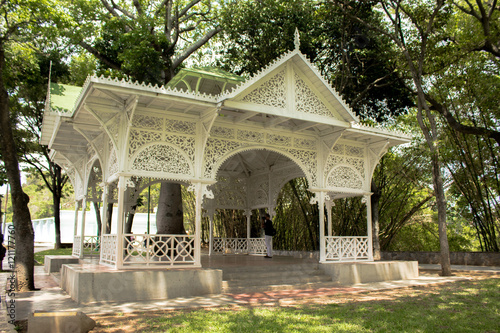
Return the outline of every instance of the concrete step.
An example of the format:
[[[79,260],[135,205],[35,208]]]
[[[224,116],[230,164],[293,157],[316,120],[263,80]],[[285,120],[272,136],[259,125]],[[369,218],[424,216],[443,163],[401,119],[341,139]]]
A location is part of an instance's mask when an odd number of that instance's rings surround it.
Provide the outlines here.
[[[252,286],[246,285],[227,285],[228,281],[223,281],[222,289],[222,293],[229,294],[247,293],[266,292],[270,291],[293,290],[302,290],[313,289],[326,288],[339,287],[339,284],[331,281],[327,282],[318,282],[302,283],[280,284],[276,284],[256,285]]]
[[[231,267],[223,268],[223,293],[230,293],[252,292],[294,289],[303,289],[318,288],[322,286],[331,286],[335,285],[332,281],[331,276],[326,274],[320,269],[318,264],[308,263],[307,264],[289,265],[273,265],[246,267]]]
[[[309,271],[289,270],[291,271],[282,271],[266,270],[268,271],[248,272],[227,272],[223,271],[223,280],[228,281],[249,281],[247,282],[257,281],[261,284],[261,281],[283,281],[295,279],[304,279],[322,277],[326,277],[331,278],[319,270]]]
[[[279,272],[304,271],[306,272],[315,271],[321,271],[319,264],[315,263],[311,263],[297,264],[296,265],[290,264],[273,264],[269,265],[251,266],[227,267],[218,268],[223,270],[223,272],[228,274],[233,273],[249,273],[270,272],[268,271]]]

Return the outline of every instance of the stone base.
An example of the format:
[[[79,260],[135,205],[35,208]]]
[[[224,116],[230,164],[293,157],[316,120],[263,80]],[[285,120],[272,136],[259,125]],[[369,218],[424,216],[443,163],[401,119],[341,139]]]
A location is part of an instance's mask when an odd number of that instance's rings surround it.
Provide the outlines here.
[[[49,274],[54,273],[59,273],[63,264],[77,264],[79,263],[79,259],[80,258],[69,255],[46,255],[45,257],[44,264],[44,268],[45,272]]]
[[[373,262],[367,262],[323,263],[319,266],[328,274],[331,275],[333,281],[343,285],[349,285],[361,283],[378,282],[394,280],[402,280],[418,278],[419,274],[417,261],[377,261]]]
[[[61,272],[61,288],[69,294],[72,299],[80,303],[107,302],[121,302],[151,300],[162,300],[180,297],[191,297],[222,293],[222,270],[195,268],[186,269],[150,270],[117,270],[99,265],[63,265]]]

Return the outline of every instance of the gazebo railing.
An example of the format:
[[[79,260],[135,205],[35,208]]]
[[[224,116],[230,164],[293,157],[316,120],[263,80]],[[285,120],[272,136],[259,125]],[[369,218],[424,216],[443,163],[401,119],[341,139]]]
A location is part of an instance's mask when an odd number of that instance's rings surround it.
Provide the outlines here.
[[[84,237],[83,248],[84,254],[99,254],[100,250],[100,237],[98,236],[86,236]]]
[[[83,250],[81,244],[82,236],[75,235],[73,241],[72,255],[80,257],[82,253],[85,255],[99,254],[100,250],[100,237],[96,236],[84,236],[83,241]]]
[[[101,237],[100,256],[100,262],[104,264],[116,265],[117,261],[116,251],[117,249],[117,234],[106,234]]]
[[[370,260],[369,251],[369,246],[368,237],[365,236],[361,237],[326,236],[325,239],[326,244],[324,248],[326,252],[325,257],[325,262],[356,261],[365,261]]]
[[[75,235],[73,239],[72,255],[75,256],[80,257],[81,251],[81,236],[79,236]]]
[[[266,248],[264,238],[224,238],[214,237],[213,239],[212,252],[215,254],[243,254],[262,255],[266,253]]]
[[[195,254],[195,235],[178,235],[156,234],[123,234],[123,249],[122,253],[123,257],[123,267],[127,268],[154,267],[161,267],[165,266],[178,267],[191,267],[196,265]]]

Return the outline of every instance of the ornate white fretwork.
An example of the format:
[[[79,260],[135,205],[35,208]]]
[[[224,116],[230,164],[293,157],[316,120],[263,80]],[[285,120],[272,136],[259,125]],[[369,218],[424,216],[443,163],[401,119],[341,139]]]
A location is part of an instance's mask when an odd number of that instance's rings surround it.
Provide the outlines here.
[[[108,171],[107,175],[112,175],[118,172],[119,169],[118,160],[117,154],[113,146],[111,145],[109,146],[113,147],[111,151],[110,149],[110,154],[108,166]]]
[[[104,235],[100,238],[102,239],[101,246],[100,258],[100,262],[104,264],[114,265],[116,264],[117,254],[117,235]]]
[[[158,131],[162,131],[164,128],[164,118],[160,117],[151,116],[151,115],[136,114],[133,118],[132,125],[133,127],[145,129]]]
[[[285,70],[282,70],[267,81],[263,83],[260,87],[254,90],[245,96],[241,99],[246,102],[275,107],[280,108],[286,108],[286,95],[285,74]]]
[[[301,78],[299,75],[295,74],[295,88],[296,92],[295,97],[296,110],[299,112],[314,114],[323,116],[332,117],[332,113]]]
[[[250,207],[265,207],[269,205],[269,179],[266,177],[251,177],[249,184],[249,193],[253,193],[248,197],[249,202],[248,203]]]
[[[325,261],[369,261],[369,256],[368,237],[347,237],[329,236],[325,236],[325,246],[326,252]]]
[[[327,179],[327,186],[332,187],[344,188],[359,189],[363,189],[363,182],[360,176],[352,167],[348,166],[341,165],[333,169]]]
[[[82,249],[81,248],[81,236],[79,236],[75,235],[73,239],[72,255],[78,257],[80,257]]]
[[[263,238],[219,238],[217,237],[213,239],[213,244],[212,249],[214,254],[243,254],[264,255],[266,252],[266,246]]]
[[[220,126],[213,126],[211,132],[211,136],[219,138],[232,139],[236,138],[235,137],[235,129],[231,128],[224,127]]]
[[[191,135],[195,135],[196,133],[196,124],[195,122],[187,121],[183,121],[170,119],[166,119],[166,126],[165,130],[168,132],[179,133]]]
[[[124,267],[159,267],[163,266],[190,267],[195,265],[194,252],[194,236],[190,235],[172,235],[158,234],[154,235],[144,234],[124,234],[123,237],[123,264]]]
[[[238,130],[237,133],[237,138],[238,140],[251,142],[264,143],[265,141],[265,137],[264,133],[254,131],[244,130]]]
[[[333,148],[327,159],[325,167],[326,187],[334,187],[354,189],[362,189],[365,184],[364,178],[365,176],[365,150],[363,147],[339,142]]]
[[[85,235],[83,244],[84,246],[84,254],[96,255],[100,253],[100,237],[96,236],[86,236]]]
[[[140,170],[144,171],[169,173],[183,175],[192,175],[192,168],[185,153],[170,145],[162,144],[157,144],[145,148],[137,154],[131,165],[131,169],[139,171]]]
[[[148,144],[156,142],[160,142],[162,138],[162,133],[158,132],[143,130],[131,129],[129,136],[129,156],[131,156],[139,149],[143,147]]]

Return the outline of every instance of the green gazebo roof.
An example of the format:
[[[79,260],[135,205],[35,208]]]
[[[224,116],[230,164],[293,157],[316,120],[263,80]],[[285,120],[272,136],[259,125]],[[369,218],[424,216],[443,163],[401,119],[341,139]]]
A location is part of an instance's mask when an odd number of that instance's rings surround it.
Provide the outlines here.
[[[182,68],[179,72],[167,85],[167,87],[175,88],[183,90],[191,91],[216,95],[232,88],[245,81],[245,78],[239,76],[214,67],[193,67],[189,68]]]
[[[50,108],[54,111],[65,113],[71,113],[75,105],[75,103],[81,93],[82,87],[73,86],[69,85],[54,83],[50,83]]]

